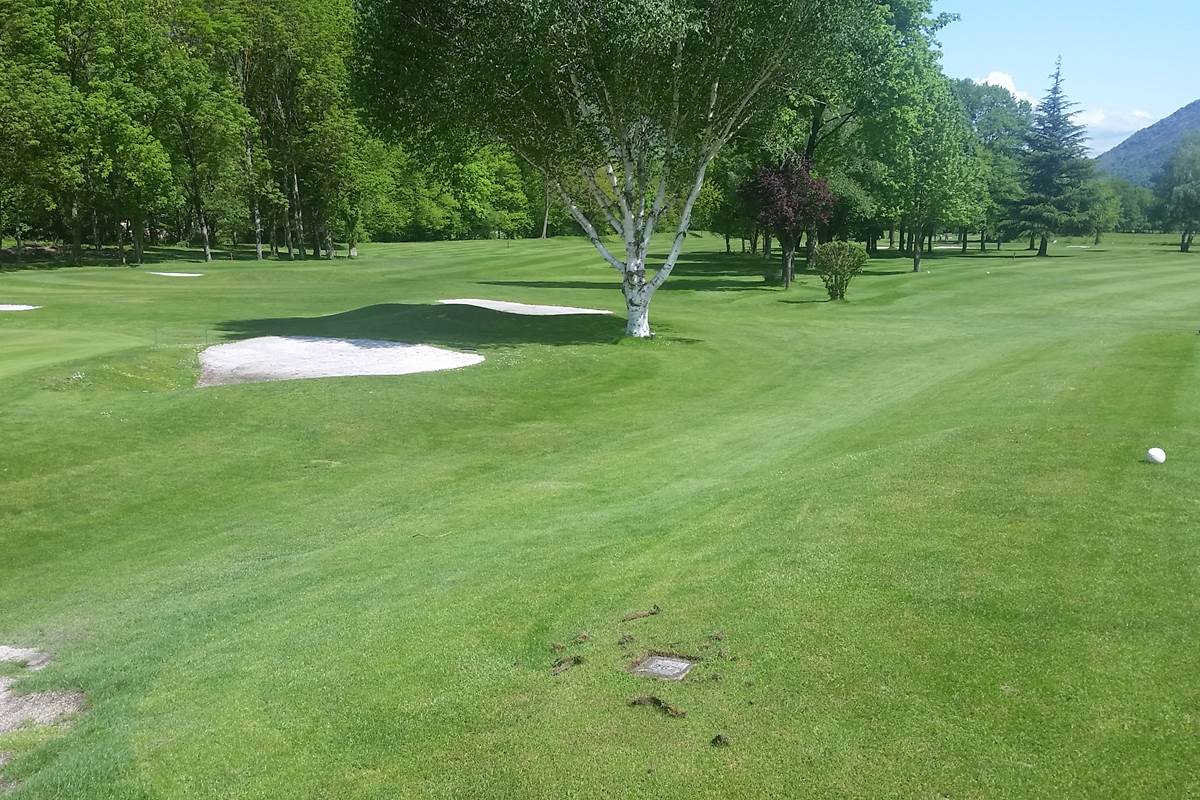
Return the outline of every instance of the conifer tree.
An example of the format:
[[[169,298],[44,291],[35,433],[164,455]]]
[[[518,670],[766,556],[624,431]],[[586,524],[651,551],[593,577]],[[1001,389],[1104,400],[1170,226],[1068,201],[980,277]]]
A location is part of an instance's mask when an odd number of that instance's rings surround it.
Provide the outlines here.
[[[1090,221],[1088,184],[1094,171],[1087,155],[1087,136],[1085,128],[1074,121],[1072,109],[1077,105],[1067,98],[1063,91],[1061,59],[1057,62],[1051,88],[1036,110],[1033,125],[1028,135],[1025,162],[1027,194],[1017,208],[1017,219],[1020,229],[1032,238],[1040,240],[1038,256],[1043,257],[1048,254],[1048,242],[1051,235],[1087,232]]]

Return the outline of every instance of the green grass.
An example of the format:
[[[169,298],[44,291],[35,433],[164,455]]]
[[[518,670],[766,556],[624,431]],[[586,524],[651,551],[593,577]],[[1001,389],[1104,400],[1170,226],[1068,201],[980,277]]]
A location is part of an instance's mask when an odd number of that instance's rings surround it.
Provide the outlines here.
[[[900,259],[877,259],[843,304],[829,304],[811,275],[787,293],[762,286],[757,259],[719,254],[717,240],[699,237],[652,308],[655,342],[616,342],[624,320],[611,273],[580,240],[373,245],[358,262],[214,263],[200,280],[170,280],[123,267],[33,270],[0,274],[0,300],[46,307],[0,318],[0,642],[50,648],[56,663],[22,681],[22,689],[83,688],[91,708],[67,730],[3,736],[19,798],[1012,798],[1183,797],[1200,793],[1200,370],[1200,257],[1171,252],[1168,237],[1110,237],[1110,244],[1038,262],[1022,252],[933,256],[918,276]],[[450,373],[193,388],[203,342],[280,332],[398,338],[480,350],[486,363]],[[616,318],[513,318],[473,308],[431,306],[438,298],[470,296],[612,308]],[[634,654],[658,648],[704,658],[684,684],[651,683],[623,671]],[[648,691],[687,711],[681,720],[627,702]],[[555,641],[584,663],[552,677]],[[1141,462],[1151,444],[1168,450],[1163,468]],[[622,624],[624,614],[658,604],[662,614]]]

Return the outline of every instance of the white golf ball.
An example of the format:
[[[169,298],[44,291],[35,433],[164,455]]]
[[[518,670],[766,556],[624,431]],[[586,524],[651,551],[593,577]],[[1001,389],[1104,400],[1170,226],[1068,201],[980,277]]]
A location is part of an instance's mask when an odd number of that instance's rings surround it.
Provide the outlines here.
[[[1166,460],[1166,455],[1164,450],[1156,447],[1157,448],[1152,448],[1147,451],[1147,460],[1152,463],[1157,464],[1163,464]]]

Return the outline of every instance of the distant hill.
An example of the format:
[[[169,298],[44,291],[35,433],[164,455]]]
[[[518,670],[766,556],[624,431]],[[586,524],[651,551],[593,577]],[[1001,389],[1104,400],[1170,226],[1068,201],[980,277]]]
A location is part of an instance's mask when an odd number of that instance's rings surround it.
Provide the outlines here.
[[[1183,108],[1166,118],[1136,133],[1121,144],[1098,157],[1095,162],[1100,171],[1126,180],[1138,186],[1151,186],[1154,179],[1185,137],[1194,133],[1200,133],[1200,99]]]

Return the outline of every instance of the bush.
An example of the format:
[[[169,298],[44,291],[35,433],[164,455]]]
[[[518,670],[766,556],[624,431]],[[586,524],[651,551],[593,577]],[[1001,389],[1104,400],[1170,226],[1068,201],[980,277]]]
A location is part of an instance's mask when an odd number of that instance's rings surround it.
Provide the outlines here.
[[[817,249],[815,259],[815,268],[824,283],[831,300],[844,300],[849,284],[854,277],[861,274],[868,260],[868,254],[861,244],[836,241],[820,245]]]

